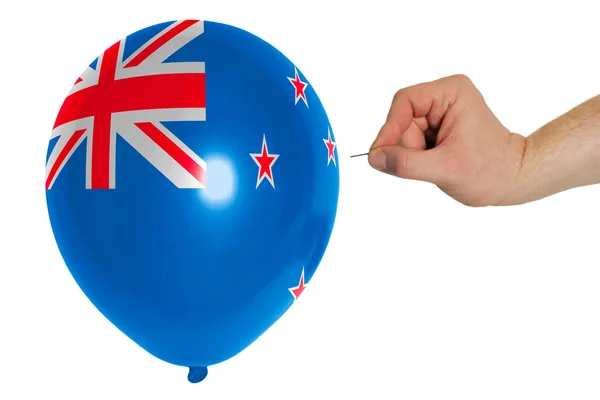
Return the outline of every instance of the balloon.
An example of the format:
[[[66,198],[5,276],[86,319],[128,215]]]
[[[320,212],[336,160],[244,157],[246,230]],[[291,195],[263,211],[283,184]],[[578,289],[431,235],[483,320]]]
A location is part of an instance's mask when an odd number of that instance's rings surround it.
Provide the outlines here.
[[[82,291],[103,315],[133,341],[155,357],[178,366],[189,367],[189,381],[198,382],[207,375],[207,367],[232,358],[253,343],[292,306],[310,282],[325,253],[335,221],[339,190],[339,163],[334,135],[325,111],[312,85],[295,65],[267,42],[239,28],[215,22],[187,20],[162,23],[141,30],[110,46],[78,78],[59,111],[48,150],[46,169],[46,201],[55,240],[67,267]]]

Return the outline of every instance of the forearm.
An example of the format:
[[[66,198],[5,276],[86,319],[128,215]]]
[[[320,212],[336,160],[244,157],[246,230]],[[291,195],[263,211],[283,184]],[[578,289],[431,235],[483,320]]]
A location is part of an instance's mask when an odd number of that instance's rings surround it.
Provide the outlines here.
[[[534,201],[573,188],[600,183],[600,96],[596,96],[550,122],[526,138],[522,161],[509,197],[505,204],[520,204]]]

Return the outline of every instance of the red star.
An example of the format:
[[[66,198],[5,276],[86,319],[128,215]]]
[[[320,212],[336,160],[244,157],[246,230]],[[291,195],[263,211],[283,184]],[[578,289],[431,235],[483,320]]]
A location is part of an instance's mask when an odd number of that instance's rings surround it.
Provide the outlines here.
[[[295,78],[287,77],[290,82],[295,88],[295,103],[296,105],[301,97],[308,108],[306,95],[304,90],[308,87],[308,83],[301,80],[298,73],[297,69],[295,67]]]
[[[261,154],[250,153],[250,155],[253,159],[259,168],[256,185],[257,189],[261,183],[265,178],[269,181],[273,188],[275,187],[272,169],[273,164],[275,163],[279,156],[278,154],[269,154],[265,135],[263,135],[263,138]]]
[[[330,130],[328,128],[328,139],[323,139],[324,142],[328,150],[328,157],[327,164],[328,166],[332,160],[335,166],[336,164],[335,155],[334,153],[336,145],[336,143],[332,141]]]
[[[294,298],[294,301],[298,299],[298,297],[302,294],[306,287],[304,277],[304,266],[302,269],[300,280],[298,286],[294,287],[288,289]]]

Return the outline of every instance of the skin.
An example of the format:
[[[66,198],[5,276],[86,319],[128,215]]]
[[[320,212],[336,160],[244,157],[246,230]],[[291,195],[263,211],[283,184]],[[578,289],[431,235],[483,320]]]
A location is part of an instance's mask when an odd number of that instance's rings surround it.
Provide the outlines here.
[[[423,83],[399,90],[395,95],[386,120],[370,149],[369,162],[373,168],[396,177],[433,183],[449,196],[468,206],[476,207],[517,205],[537,200],[573,188],[600,183],[600,95],[588,100],[527,136],[511,132],[496,117],[487,105],[482,95],[469,78],[463,75],[453,75],[435,81]]]

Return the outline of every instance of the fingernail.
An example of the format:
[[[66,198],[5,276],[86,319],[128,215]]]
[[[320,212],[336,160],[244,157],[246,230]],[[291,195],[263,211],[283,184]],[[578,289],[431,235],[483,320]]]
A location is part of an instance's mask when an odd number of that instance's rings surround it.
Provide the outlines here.
[[[368,157],[370,165],[374,168],[378,170],[383,171],[386,169],[386,156],[382,151],[378,150],[374,150],[374,151],[370,153]]]

